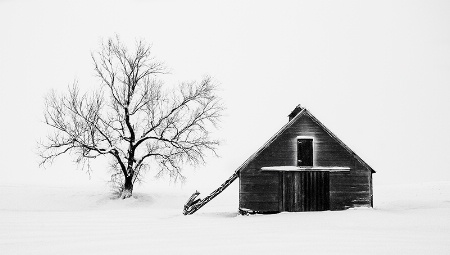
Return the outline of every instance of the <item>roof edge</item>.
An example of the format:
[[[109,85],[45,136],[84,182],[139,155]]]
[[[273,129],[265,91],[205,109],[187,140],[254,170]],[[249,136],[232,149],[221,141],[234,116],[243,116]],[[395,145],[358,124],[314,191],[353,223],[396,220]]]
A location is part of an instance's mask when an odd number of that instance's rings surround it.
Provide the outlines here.
[[[278,131],[262,146],[245,161],[235,172],[237,172],[248,166],[249,163],[254,159],[277,138],[281,133],[292,125],[306,110],[306,108],[303,108],[300,112],[287,123]]]
[[[371,170],[372,173],[376,173],[376,171],[371,167],[361,158],[352,150],[341,140],[333,133],[323,124],[310,112],[306,109],[305,108],[305,113],[310,116],[313,121],[321,127],[334,139],[343,147],[358,161],[364,166],[368,169]]]
[[[359,162],[373,173],[377,172],[371,167],[354,152],[341,140],[335,135],[324,125],[310,112],[305,108],[301,107],[304,108],[294,117],[287,123],[278,131],[254,153],[242,164],[234,172],[238,172],[248,166],[250,162],[260,155],[262,151],[270,145],[274,140],[280,136],[280,134],[288,128],[303,115],[306,113],[314,122],[324,129],[324,131],[328,133],[331,137],[343,147]]]

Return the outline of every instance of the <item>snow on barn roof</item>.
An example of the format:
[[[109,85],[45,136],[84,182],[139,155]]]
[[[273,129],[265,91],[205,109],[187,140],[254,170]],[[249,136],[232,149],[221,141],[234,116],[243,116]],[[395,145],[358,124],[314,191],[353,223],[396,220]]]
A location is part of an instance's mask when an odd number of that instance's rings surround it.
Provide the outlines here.
[[[308,116],[327,133],[351,155],[366,168],[373,173],[376,173],[373,169],[345,144],[327,128],[316,118],[305,108],[298,105],[289,115],[290,121],[287,123],[276,133],[261,147],[244,162],[235,172],[237,172],[247,167],[249,163],[255,159],[262,151],[275,141],[279,136],[302,116],[304,115]]]

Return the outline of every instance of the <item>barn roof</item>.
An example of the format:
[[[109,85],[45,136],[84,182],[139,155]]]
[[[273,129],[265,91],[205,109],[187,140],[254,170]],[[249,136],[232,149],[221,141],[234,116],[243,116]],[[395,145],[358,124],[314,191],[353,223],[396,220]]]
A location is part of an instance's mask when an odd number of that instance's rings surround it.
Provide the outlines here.
[[[335,135],[316,118],[305,108],[304,108],[299,105],[293,110],[289,116],[291,120],[286,124],[276,133],[261,147],[244,162],[236,171],[237,172],[247,167],[250,162],[254,160],[260,153],[272,143],[287,129],[301,117],[305,115],[308,116],[327,133],[351,155],[366,168],[375,174],[375,171],[364,161]]]

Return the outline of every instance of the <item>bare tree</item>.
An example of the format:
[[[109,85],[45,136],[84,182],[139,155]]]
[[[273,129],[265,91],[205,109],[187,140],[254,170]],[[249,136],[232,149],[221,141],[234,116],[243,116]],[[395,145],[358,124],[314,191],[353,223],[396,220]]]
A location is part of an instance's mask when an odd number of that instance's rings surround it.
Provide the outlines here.
[[[42,159],[41,164],[51,163],[56,157],[68,153],[76,155],[76,162],[91,171],[89,161],[100,156],[109,156],[112,160],[113,178],[120,177],[120,197],[126,198],[131,196],[135,182],[139,180],[144,172],[152,167],[157,168],[158,175],[168,174],[173,179],[183,179],[182,168],[186,163],[195,164],[204,162],[205,152],[210,151],[214,153],[219,143],[211,137],[209,130],[217,124],[223,110],[220,100],[216,94],[216,88],[209,76],[200,82],[187,82],[170,91],[165,91],[159,77],[167,72],[164,65],[153,58],[150,46],[141,41],[138,42],[134,51],[130,52],[117,37],[108,40],[106,44],[102,44],[101,50],[92,54],[96,74],[100,79],[99,89],[91,93],[81,93],[77,83],[69,87],[68,95],[57,95],[53,90],[46,98],[44,118],[46,123],[54,130],[40,146],[39,153]]]

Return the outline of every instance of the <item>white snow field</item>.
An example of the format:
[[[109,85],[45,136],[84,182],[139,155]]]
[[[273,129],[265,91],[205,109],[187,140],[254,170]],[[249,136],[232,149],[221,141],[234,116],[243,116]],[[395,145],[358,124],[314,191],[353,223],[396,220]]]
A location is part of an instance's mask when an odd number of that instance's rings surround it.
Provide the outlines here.
[[[61,187],[0,184],[0,254],[450,254],[450,182],[397,185],[375,185],[375,209],[361,208],[342,211],[335,211],[242,216],[237,214],[238,198],[238,186],[236,181],[224,192],[192,216],[182,216],[182,206],[191,193],[185,189],[174,188],[161,191],[138,188],[134,198],[126,200],[112,200],[105,186],[81,186]]]

